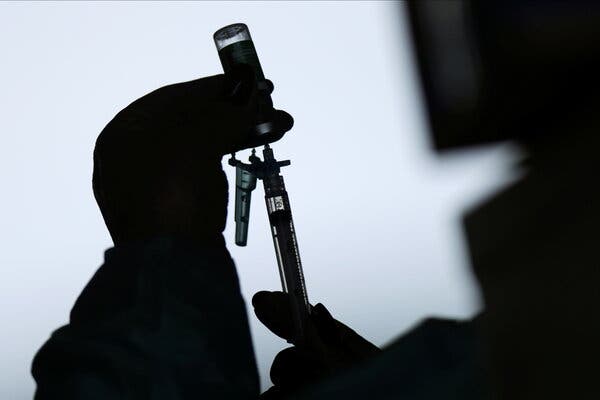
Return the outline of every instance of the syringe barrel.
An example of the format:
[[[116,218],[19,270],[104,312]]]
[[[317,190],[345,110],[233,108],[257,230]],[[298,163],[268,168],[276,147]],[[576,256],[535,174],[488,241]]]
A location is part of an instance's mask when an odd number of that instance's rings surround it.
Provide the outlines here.
[[[242,23],[237,23],[220,28],[213,36],[225,74],[232,70],[236,65],[243,64],[249,65],[254,71],[259,82],[265,79],[259,59],[247,26]]]
[[[306,323],[310,313],[310,309],[299,252],[288,195],[284,183],[283,176],[275,175],[263,179],[267,209],[276,253],[283,290],[290,295],[291,310],[294,326],[294,337],[289,341],[297,345],[300,344],[305,336]]]

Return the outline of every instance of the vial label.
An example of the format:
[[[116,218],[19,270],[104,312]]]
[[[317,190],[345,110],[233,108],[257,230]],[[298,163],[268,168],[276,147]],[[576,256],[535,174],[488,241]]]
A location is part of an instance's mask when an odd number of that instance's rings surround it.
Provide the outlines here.
[[[255,72],[258,80],[264,80],[264,75],[255,49],[252,40],[244,40],[229,45],[220,50],[219,54],[225,73],[229,72],[234,66],[241,64],[246,64],[251,66]]]

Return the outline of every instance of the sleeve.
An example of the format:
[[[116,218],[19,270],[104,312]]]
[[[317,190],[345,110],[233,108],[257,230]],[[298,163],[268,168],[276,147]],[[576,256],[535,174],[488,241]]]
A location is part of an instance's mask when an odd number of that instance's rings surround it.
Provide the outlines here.
[[[107,250],[104,262],[80,295],[71,312],[70,323],[54,332],[33,359],[32,373],[37,383],[35,400],[56,399],[234,399],[257,398],[259,391],[258,377],[244,302],[240,292],[234,265],[221,239],[220,245],[200,248],[187,242],[166,238],[160,238]]]
[[[486,365],[480,335],[480,317],[469,321],[458,321],[445,319],[429,318],[398,339],[372,360],[306,389],[288,399],[303,400],[356,399],[385,400],[390,399],[417,399],[422,400],[437,399],[475,400],[495,398],[491,393],[488,386]]]

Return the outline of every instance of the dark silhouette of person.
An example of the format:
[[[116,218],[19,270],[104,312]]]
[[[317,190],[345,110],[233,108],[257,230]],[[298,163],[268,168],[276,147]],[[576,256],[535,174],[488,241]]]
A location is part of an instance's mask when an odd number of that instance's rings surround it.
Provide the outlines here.
[[[252,70],[242,67],[227,76],[219,75],[163,87],[137,100],[116,115],[98,136],[94,153],[93,187],[95,196],[115,246],[106,252],[105,261],[78,298],[71,312],[69,324],[55,331],[33,360],[32,372],[37,384],[36,399],[97,398],[154,398],[159,399],[210,398],[255,398],[259,390],[257,374],[244,303],[240,293],[235,269],[222,236],[226,218],[227,181],[221,166],[221,157],[238,147],[254,124],[261,94]],[[281,130],[290,130],[293,120],[284,111],[273,111]]]
[[[441,398],[480,399],[599,398],[596,379],[599,329],[600,271],[597,255],[600,192],[597,182],[599,137],[600,6],[592,2],[453,2],[409,1],[408,8],[434,145],[439,150],[509,140],[523,148],[522,178],[465,214],[464,222],[473,271],[479,284],[486,309],[469,321],[428,319],[381,351],[332,316],[322,304],[313,306],[306,343],[283,350],[275,359],[270,373],[274,386],[261,396],[266,399]],[[219,162],[222,155],[243,147],[263,95],[250,71],[241,68],[232,73],[164,87],[137,100],[118,114],[99,135],[94,154],[94,193],[116,247],[106,251],[105,261],[73,306],[69,324],[57,330],[37,354],[31,368],[37,383],[36,399],[119,399],[258,398],[258,379],[246,316],[234,266],[223,241],[228,186]],[[252,301],[256,315],[275,334],[289,339],[292,327],[286,295],[280,292],[258,292]],[[284,111],[272,111],[282,132],[289,130],[293,121]]]
[[[517,181],[464,214],[464,227],[469,246],[472,269],[484,299],[484,312],[469,321],[429,319],[368,360],[358,356],[354,362],[339,363],[319,345],[312,349],[288,348],[277,356],[270,371],[275,385],[265,396],[310,399],[449,399],[503,399],[600,398],[597,380],[600,330],[600,264],[597,258],[600,193],[598,182],[600,135],[600,3],[587,1],[540,1],[498,2],[414,0],[407,4],[434,146],[438,151],[501,141],[513,141],[525,154],[517,166],[522,175]],[[269,327],[284,319],[263,314],[274,303],[284,301],[279,294],[259,293],[254,298],[258,317]],[[322,338],[338,337],[326,349],[343,349],[347,331],[342,327],[328,329],[314,317]],[[297,382],[302,375],[311,385]]]

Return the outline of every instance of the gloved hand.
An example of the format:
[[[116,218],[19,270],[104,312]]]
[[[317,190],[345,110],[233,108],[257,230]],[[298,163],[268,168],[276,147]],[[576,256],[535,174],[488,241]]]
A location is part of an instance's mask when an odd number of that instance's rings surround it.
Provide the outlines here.
[[[225,224],[228,193],[227,181],[221,166],[221,159],[224,154],[247,147],[249,135],[258,118],[259,107],[264,112],[265,99],[273,88],[270,83],[258,85],[251,69],[242,66],[226,76],[218,75],[163,87],[150,93],[135,101],[116,115],[103,130],[97,139],[94,156],[93,190],[102,214],[115,244],[163,235],[180,236],[208,243],[215,240],[221,240]],[[270,115],[281,136],[293,126],[293,119],[286,112],[271,109]]]
[[[270,372],[271,379],[274,386],[262,395],[261,399],[281,399],[296,391],[305,385],[319,381],[333,374],[365,361],[378,354],[381,350],[363,338],[351,329],[333,318],[326,308],[321,303],[311,307],[311,313],[307,329],[307,339],[301,348],[296,346],[287,348],[278,353],[273,362]],[[282,292],[274,292],[260,291],[253,296],[252,302],[256,316],[267,328],[280,337],[287,340],[292,336],[293,326],[290,311],[290,304],[288,295]]]

